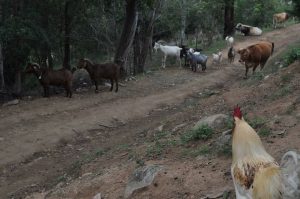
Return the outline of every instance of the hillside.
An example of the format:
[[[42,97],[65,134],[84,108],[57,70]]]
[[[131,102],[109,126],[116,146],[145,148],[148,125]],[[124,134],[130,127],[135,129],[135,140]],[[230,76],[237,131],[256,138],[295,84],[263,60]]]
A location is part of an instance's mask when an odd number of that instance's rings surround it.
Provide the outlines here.
[[[129,177],[137,167],[156,164],[162,167],[151,185],[134,193],[131,198],[199,198],[212,194],[217,194],[232,190],[233,186],[230,174],[230,150],[227,145],[220,145],[222,133],[230,128],[230,119],[225,125],[215,128],[209,139],[186,142],[182,142],[184,137],[199,119],[217,114],[224,114],[230,116],[232,109],[236,104],[240,105],[250,121],[255,124],[262,137],[267,150],[279,161],[282,155],[289,149],[299,150],[300,112],[300,63],[296,62],[288,67],[279,69],[277,72],[263,76],[260,72],[246,80],[243,79],[245,69],[238,61],[238,56],[234,64],[228,65],[226,58],[219,67],[208,63],[207,71],[194,73],[187,69],[181,69],[175,66],[137,77],[136,81],[126,82],[126,87],[121,87],[119,93],[110,93],[106,87],[96,95],[92,89],[75,93],[71,100],[58,95],[48,98],[24,99],[16,106],[0,107],[0,129],[1,135],[0,144],[0,198],[44,198],[93,198],[98,192],[106,199],[123,198]],[[247,46],[260,40],[269,40],[275,43],[275,51],[264,70],[275,67],[282,52],[292,44],[299,41],[300,24],[266,33],[259,37],[245,37],[236,44],[236,49]],[[226,48],[222,54],[227,54]]]

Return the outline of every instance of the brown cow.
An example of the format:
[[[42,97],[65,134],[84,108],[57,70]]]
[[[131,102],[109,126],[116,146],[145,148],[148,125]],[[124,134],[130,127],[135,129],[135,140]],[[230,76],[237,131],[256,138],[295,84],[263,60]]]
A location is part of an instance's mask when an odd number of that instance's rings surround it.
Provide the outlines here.
[[[288,20],[289,16],[286,12],[281,12],[283,13],[278,13],[273,15],[273,28],[276,28],[278,23],[283,23]],[[282,25],[285,26],[285,24]]]
[[[241,63],[245,63],[246,70],[245,74],[245,78],[247,78],[247,75],[249,68],[253,67],[253,74],[259,64],[262,70],[269,57],[270,57],[274,50],[274,43],[263,41],[258,43],[247,47],[242,49],[239,49],[238,52],[240,54],[240,58],[239,62]]]

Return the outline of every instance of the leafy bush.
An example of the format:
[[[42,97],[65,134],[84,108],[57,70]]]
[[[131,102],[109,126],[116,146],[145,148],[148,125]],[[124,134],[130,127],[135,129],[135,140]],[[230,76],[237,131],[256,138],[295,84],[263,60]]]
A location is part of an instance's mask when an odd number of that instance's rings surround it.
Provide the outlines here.
[[[266,123],[266,120],[264,118],[258,117],[257,117],[253,118],[253,119],[249,121],[249,125],[253,127],[252,128],[256,129],[257,128],[261,127],[262,126]]]
[[[300,60],[300,47],[296,48],[294,48],[290,50],[288,54],[284,57],[284,66],[286,67],[293,63],[297,60]]]
[[[259,130],[258,133],[259,135],[265,137],[270,135],[271,133],[270,129],[266,128],[263,128]]]
[[[213,133],[213,129],[207,125],[201,125],[199,128],[195,129],[193,129],[184,134],[181,138],[182,142],[186,143],[193,140],[207,140],[212,137]]]

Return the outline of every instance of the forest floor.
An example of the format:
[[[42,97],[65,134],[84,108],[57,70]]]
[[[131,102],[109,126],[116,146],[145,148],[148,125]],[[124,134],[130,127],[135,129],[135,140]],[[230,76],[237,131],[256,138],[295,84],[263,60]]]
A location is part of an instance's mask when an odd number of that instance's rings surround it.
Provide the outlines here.
[[[97,193],[101,193],[102,198],[109,199],[124,198],[124,191],[130,176],[136,168],[145,165],[161,165],[162,169],[155,178],[151,185],[135,192],[130,198],[142,199],[147,198],[179,198],[198,198],[233,189],[230,168],[231,161],[230,152],[217,153],[210,149],[214,148],[214,143],[225,129],[216,130],[212,138],[204,141],[181,142],[181,137],[203,117],[221,113],[230,115],[234,106],[238,103],[249,119],[261,121],[267,130],[262,138],[267,151],[279,161],[283,154],[290,149],[300,150],[300,63],[296,62],[290,66],[269,74],[265,73],[277,64],[282,52],[299,40],[300,23],[266,33],[259,37],[245,37],[236,41],[235,48],[245,47],[260,40],[268,40],[275,43],[275,51],[262,73],[250,74],[247,80],[243,79],[245,68],[238,61],[238,55],[233,64],[228,64],[225,58],[219,66],[208,63],[207,71],[194,73],[190,69],[173,66],[137,77],[135,81],[125,82],[126,86],[120,88],[118,93],[109,92],[107,87],[97,94],[91,89],[75,93],[72,99],[65,98],[61,94],[45,98],[24,99],[14,106],[0,107],[0,198],[81,198],[92,199]],[[227,58],[227,49],[223,49],[223,55]]]

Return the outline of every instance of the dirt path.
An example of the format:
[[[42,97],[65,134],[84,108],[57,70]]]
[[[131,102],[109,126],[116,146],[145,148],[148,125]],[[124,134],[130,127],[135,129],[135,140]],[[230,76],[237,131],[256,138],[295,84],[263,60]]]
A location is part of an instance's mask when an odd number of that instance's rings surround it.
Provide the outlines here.
[[[63,156],[56,147],[64,142],[79,136],[85,137],[84,133],[93,129],[99,129],[100,125],[115,126],[114,131],[101,137],[101,142],[89,141],[90,145],[102,143],[102,147],[111,147],[117,144],[133,143],[137,135],[133,132],[139,131],[142,125],[152,127],[156,125],[165,118],[170,117],[173,111],[169,110],[155,114],[150,113],[163,110],[167,107],[175,107],[190,96],[207,88],[221,87],[225,85],[229,86],[232,82],[241,81],[244,74],[244,69],[236,60],[232,66],[224,64],[219,68],[209,64],[207,72],[195,74],[188,70],[174,68],[155,72],[151,75],[139,78],[136,82],[130,82],[117,93],[102,92],[96,95],[92,91],[75,94],[73,99],[68,99],[58,96],[47,99],[36,99],[32,101],[22,101],[19,105],[0,108],[0,158],[1,178],[0,198],[5,198],[17,192],[22,194],[31,184],[35,183],[39,186],[33,186],[33,190],[40,190],[43,185],[50,177],[49,170],[70,165],[70,163],[59,162],[65,158],[72,158],[76,153],[70,149]],[[246,46],[260,40],[269,40],[275,43],[275,55],[285,49],[287,45],[299,40],[300,25],[294,25],[287,28],[267,33],[260,37],[249,37],[242,41],[238,41],[235,47],[238,48]],[[48,173],[44,176],[37,173],[32,175],[27,173],[39,168],[48,169]],[[42,164],[32,161],[41,157],[45,157]],[[47,151],[53,151],[47,155],[37,153]],[[79,145],[83,147],[89,147],[84,143]],[[73,162],[77,158],[75,157],[68,161]],[[223,54],[227,55],[227,50],[223,50]],[[118,133],[120,137],[112,137]],[[109,165],[110,161],[105,164]]]

